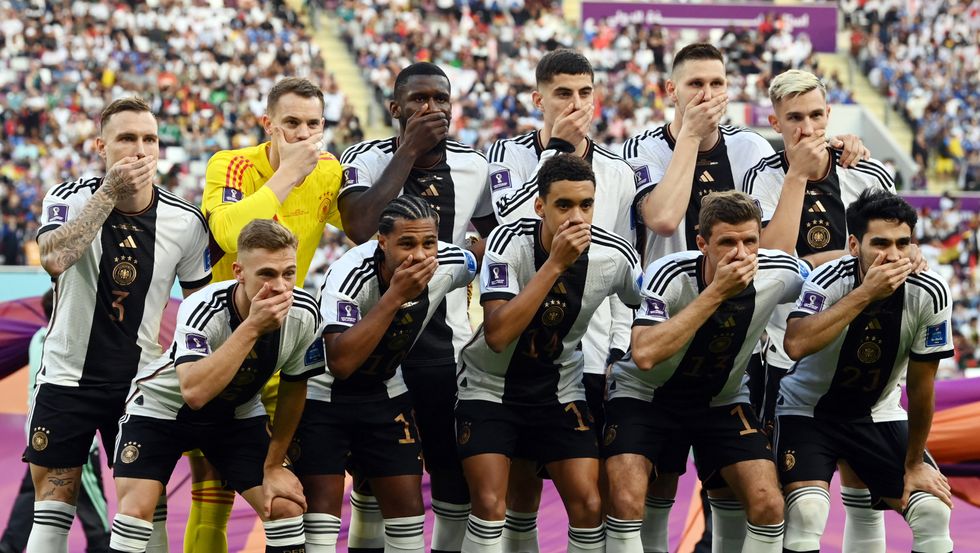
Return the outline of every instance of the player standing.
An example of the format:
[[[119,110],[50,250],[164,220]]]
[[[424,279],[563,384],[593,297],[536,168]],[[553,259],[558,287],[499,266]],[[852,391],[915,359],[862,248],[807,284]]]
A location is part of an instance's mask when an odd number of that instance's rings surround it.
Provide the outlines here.
[[[333,553],[340,528],[345,469],[349,463],[355,465],[377,496],[384,521],[386,546],[398,551],[424,551],[424,507],[421,495],[421,451],[411,403],[399,366],[448,292],[468,285],[476,274],[477,262],[473,253],[437,240],[439,215],[426,200],[416,196],[399,196],[381,214],[378,241],[369,241],[349,251],[330,267],[318,300],[325,323],[324,335],[329,373],[311,380],[304,414],[289,454],[302,483],[310,506],[305,518],[308,553]]]
[[[797,361],[793,371],[782,379],[776,407],[778,464],[786,500],[786,552],[818,551],[829,510],[829,483],[839,459],[845,460],[869,489],[876,508],[893,508],[902,514],[913,531],[913,551],[928,553],[953,551],[948,526],[952,499],[948,483],[924,448],[934,414],[934,382],[940,359],[953,356],[950,291],[943,278],[929,270],[915,275],[910,254],[917,213],[902,198],[882,191],[867,190],[845,210],[850,255],[822,266],[810,274],[788,322],[783,347],[790,358]],[[900,407],[900,380],[906,378],[909,412]]]
[[[147,103],[139,98],[119,98],[108,105],[101,114],[101,130],[95,144],[109,171],[104,177],[86,178],[52,187],[43,200],[41,222],[37,238],[43,266],[55,281],[54,313],[44,345],[42,366],[29,419],[30,438],[26,458],[30,464],[35,487],[34,522],[26,550],[31,553],[66,552],[84,465],[96,431],[101,434],[104,446],[114,443],[127,392],[134,375],[162,352],[158,340],[161,318],[176,278],[186,295],[211,281],[207,225],[197,209],[154,184],[159,154],[158,124]],[[157,524],[158,533],[165,532],[165,525]]]
[[[680,440],[693,445],[698,474],[710,497],[727,485],[747,511],[747,532],[743,544],[716,537],[711,544],[718,549],[738,549],[745,553],[781,552],[783,528],[783,505],[770,446],[750,406],[745,369],[776,305],[799,293],[806,267],[782,252],[758,249],[762,214],[749,196],[731,190],[706,195],[700,209],[697,242],[700,251],[674,253],[650,264],[643,278],[643,303],[633,327],[630,355],[614,366],[610,388],[603,451],[610,489],[606,549],[612,553],[644,551],[640,533],[648,479],[663,449]]]
[[[569,517],[568,552],[602,549],[604,536],[598,482],[598,449],[582,381],[584,362],[576,350],[596,309],[609,295],[616,294],[629,306],[638,302],[639,257],[627,240],[591,224],[596,189],[594,173],[588,163],[578,156],[563,155],[547,160],[539,170],[535,211],[540,219],[525,219],[497,228],[491,233],[481,274],[481,299],[484,309],[484,324],[461,354],[457,416],[458,447],[474,503],[462,549],[466,553],[501,552],[510,461],[518,454],[546,467],[560,494]]]
[[[480,153],[448,137],[451,108],[451,86],[447,75],[436,65],[420,61],[405,68],[398,74],[389,108],[392,118],[399,122],[399,135],[382,140],[368,141],[349,147],[341,157],[345,178],[338,202],[348,236],[356,243],[366,242],[377,230],[378,217],[392,199],[402,194],[418,196],[429,202],[439,214],[439,240],[465,248],[466,233],[471,221],[483,237],[496,225],[487,187],[487,159]],[[455,372],[459,351],[472,334],[468,316],[466,289],[450,291],[402,365],[404,379],[413,398],[416,419],[422,439],[425,467],[430,474],[435,522],[432,543],[433,551],[459,551],[470,506],[467,487],[456,452],[453,419],[456,390]],[[349,543],[353,551],[382,548],[381,517],[375,498],[360,492],[352,493],[352,529]],[[482,243],[473,247],[478,259],[482,254]]]
[[[259,218],[242,228],[237,244],[238,258],[233,264],[234,280],[215,283],[193,294],[180,306],[173,344],[166,353],[140,371],[134,383],[121,421],[114,454],[118,511],[113,520],[110,548],[113,553],[142,553],[151,534],[154,499],[162,493],[182,452],[199,447],[232,488],[241,494],[261,518],[265,532],[267,553],[304,552],[303,513],[307,506],[298,480],[284,465],[287,448],[303,411],[307,378],[324,371],[323,341],[318,333],[321,320],[314,298],[295,286],[297,238],[287,229],[274,221]],[[269,418],[260,398],[261,389],[279,368],[282,372],[275,423],[269,431]]]
[[[814,74],[798,70],[790,70],[777,76],[770,85],[769,95],[775,112],[769,116],[770,124],[782,135],[786,148],[762,160],[745,175],[741,188],[759,201],[763,212],[762,247],[781,250],[808,260],[814,267],[846,255],[847,231],[844,211],[864,190],[873,189],[895,193],[894,181],[882,164],[874,159],[859,160],[854,164],[842,163],[842,152],[827,147],[825,133],[831,110],[827,104],[825,86]],[[884,512],[872,510],[870,493],[845,464],[841,466],[842,490],[846,513],[843,550],[863,553],[885,552]],[[775,420],[775,403],[780,380],[794,365],[782,348],[787,317],[795,304],[789,303],[777,308],[767,328],[768,341],[765,346],[764,375],[753,375],[752,403],[766,432],[771,436]]]
[[[326,224],[342,226],[335,201],[340,188],[341,166],[331,154],[320,151],[324,122],[323,115],[324,101],[321,89],[306,78],[283,78],[273,86],[267,97],[266,112],[259,121],[270,140],[251,147],[217,152],[208,162],[202,209],[207,218],[215,242],[223,254],[215,259],[214,276],[217,281],[233,279],[232,265],[236,258],[238,236],[244,226],[256,219],[275,219],[296,235],[298,239],[296,283],[302,287],[314,253],[320,242]],[[222,478],[197,451],[189,454],[192,477],[192,500],[184,540],[184,553],[223,553],[227,551],[226,530],[234,499],[234,491],[222,485]],[[274,422],[278,378],[276,374],[263,391],[263,402]]]
[[[533,200],[537,195],[537,167],[556,155],[575,155],[584,159],[591,165],[596,177],[596,201],[593,217],[593,224],[611,231],[632,243],[635,239],[632,223],[631,208],[635,191],[631,167],[621,158],[597,144],[588,137],[595,105],[593,68],[581,53],[560,48],[543,56],[536,68],[536,88],[531,97],[543,116],[543,129],[496,142],[490,149],[489,184],[498,221],[503,225],[527,217],[536,217]],[[606,387],[606,368],[621,357],[629,346],[629,328],[633,312],[612,296],[597,309],[582,342],[586,399],[595,422],[593,429],[600,436],[604,425],[603,404]],[[511,467],[507,519],[504,530],[504,551],[537,551],[537,510],[540,499],[541,481],[536,474],[536,467],[516,458]]]

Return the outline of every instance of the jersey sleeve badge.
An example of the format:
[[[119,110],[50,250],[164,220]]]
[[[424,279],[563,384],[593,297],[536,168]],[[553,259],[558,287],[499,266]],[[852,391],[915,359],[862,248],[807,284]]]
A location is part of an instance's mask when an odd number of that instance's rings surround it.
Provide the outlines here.
[[[490,277],[487,286],[490,287],[499,287],[504,288],[508,287],[508,266],[504,263],[492,263],[487,266],[490,273]]]
[[[947,324],[944,322],[938,324],[927,326],[926,333],[925,346],[929,348],[939,347],[947,345],[948,341],[947,332]]]
[[[492,190],[496,191],[510,188],[512,185],[509,172],[509,170],[504,169],[491,174],[491,186]]]
[[[359,310],[358,306],[351,302],[345,301],[338,301],[337,305],[338,321],[347,324],[356,324],[359,319]]]

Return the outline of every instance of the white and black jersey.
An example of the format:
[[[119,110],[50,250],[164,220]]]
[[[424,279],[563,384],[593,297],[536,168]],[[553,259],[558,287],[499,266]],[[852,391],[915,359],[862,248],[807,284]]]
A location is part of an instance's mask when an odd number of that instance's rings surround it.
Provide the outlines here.
[[[829,149],[832,161],[830,171],[823,180],[807,182],[799,231],[796,242],[796,254],[801,257],[828,251],[842,251],[846,248],[848,235],[844,210],[866,190],[873,189],[895,193],[894,181],[881,163],[876,160],[861,160],[855,168],[839,167],[841,151]],[[740,189],[757,200],[762,210],[764,227],[772,219],[779,201],[784,180],[789,167],[786,151],[782,150],[763,159],[745,175]],[[782,347],[787,317],[793,309],[793,303],[778,306],[767,329],[769,339],[766,349],[766,362],[782,369],[788,369],[794,363],[786,355]]]
[[[538,405],[584,400],[582,356],[576,354],[575,348],[585,333],[593,313],[606,297],[615,294],[628,306],[637,306],[640,298],[638,288],[640,273],[638,254],[628,242],[617,235],[593,226],[591,244],[584,254],[558,278],[529,324],[518,338],[500,353],[493,352],[486,343],[483,325],[462,351],[458,383],[460,400],[480,400],[518,405]],[[517,296],[549,257],[540,244],[541,220],[522,219],[497,228],[490,234],[481,274],[481,301],[509,300]]]
[[[162,349],[158,342],[161,320],[176,278],[184,289],[195,289],[208,283],[211,279],[207,224],[199,210],[166,190],[154,186],[153,198],[149,206],[140,213],[111,212],[96,235],[91,245],[71,267],[54,280],[55,301],[38,382],[66,386],[124,386],[129,384],[139,369],[160,356]],[[38,237],[78,218],[87,202],[102,184],[102,176],[62,183],[50,189],[43,201]]]
[[[798,361],[791,372],[782,379],[776,406],[776,415],[799,415],[841,422],[874,422],[907,420],[907,415],[900,405],[900,383],[906,372],[909,360],[926,361],[947,358],[954,354],[951,332],[951,305],[949,288],[938,274],[928,271],[917,275],[911,275],[902,286],[888,298],[870,305],[847,326],[840,336],[823,349]],[[790,317],[803,317],[826,311],[860,285],[859,261],[856,257],[847,256],[818,267],[808,278]]]
[[[644,262],[650,263],[668,254],[696,249],[696,236],[702,197],[712,192],[737,189],[747,172],[761,159],[774,154],[774,149],[761,136],[747,129],[722,125],[720,129],[718,143],[710,150],[698,153],[693,179],[692,194],[687,200],[687,210],[676,232],[667,238],[648,230],[645,237]],[[669,129],[669,123],[661,127],[630,138],[624,145],[624,158],[633,167],[636,190],[635,202],[637,217],[641,214],[640,203],[645,197],[662,179],[673,155],[675,140]]]
[[[483,154],[458,142],[448,140],[445,159],[435,166],[427,169],[412,168],[401,193],[423,197],[429,201],[440,215],[438,239],[464,248],[466,244],[466,233],[472,219],[493,215],[487,181],[488,162]],[[403,364],[407,367],[455,364],[460,350],[472,334],[468,316],[466,291],[461,289],[450,293]],[[362,142],[348,148],[341,157],[343,172],[342,186],[338,199],[355,190],[366,190],[375,184],[390,162],[398,145],[397,136],[386,139]]]
[[[324,352],[322,338],[318,331],[321,325],[321,319],[314,297],[300,288],[293,289],[293,303],[280,329],[263,335],[258,338],[233,378],[223,391],[198,410],[193,410],[184,402],[176,369],[179,365],[203,359],[217,351],[229,338],[248,315],[239,313],[234,302],[235,289],[239,286],[238,281],[222,281],[210,285],[186,298],[179,308],[173,343],[168,352],[141,370],[133,384],[127,406],[127,414],[145,416],[162,419],[201,422],[213,422],[262,416],[267,414],[259,396],[262,388],[278,368],[284,381],[304,380],[324,371]]]
[[[362,366],[345,380],[338,380],[328,372],[311,380],[307,392],[307,399],[339,403],[356,403],[397,397],[407,391],[401,372],[401,364],[445,297],[454,290],[466,287],[476,275],[477,265],[475,256],[469,251],[444,242],[439,242],[437,255],[438,267],[422,294],[401,306],[375,349]],[[382,285],[380,273],[384,258],[376,240],[372,240],[352,249],[330,266],[317,301],[324,320],[324,333],[342,333],[353,326],[373,309],[388,288]]]
[[[537,174],[540,165],[557,154],[557,150],[545,150],[541,143],[539,131],[532,131],[514,138],[496,141],[489,151],[489,182],[495,214],[499,223],[506,224],[525,218],[535,218],[534,201],[538,195]],[[588,144],[584,158],[591,165],[596,177],[596,192],[592,223],[601,228],[608,229],[632,243],[636,241],[632,220],[632,205],[635,192],[632,169],[624,159],[587,138]],[[586,373],[604,374],[608,357],[613,348],[624,353],[629,346],[629,330],[633,313],[621,303],[611,298],[597,309],[582,343]]]
[[[685,408],[698,407],[714,407],[738,403],[747,403],[749,399],[745,369],[768,320],[777,305],[799,295],[806,269],[796,258],[775,250],[758,250],[758,272],[750,285],[740,293],[724,301],[687,343],[672,356],[647,371],[640,371],[630,356],[614,365],[609,391],[609,398],[627,397]],[[704,278],[705,258],[699,251],[675,253],[660,259],[650,265],[644,274],[642,288],[643,302],[633,325],[653,325],[661,323],[678,314],[696,299],[707,286]]]

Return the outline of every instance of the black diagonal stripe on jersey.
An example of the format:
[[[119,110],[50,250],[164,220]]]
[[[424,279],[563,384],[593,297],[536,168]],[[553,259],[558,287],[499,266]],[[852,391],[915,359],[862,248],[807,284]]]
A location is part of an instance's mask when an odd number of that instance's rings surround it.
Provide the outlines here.
[[[646,289],[659,296],[663,294],[671,280],[684,273],[693,274],[696,269],[698,258],[688,260],[678,261],[662,266],[658,272],[651,276],[647,284]]]
[[[177,419],[192,422],[218,422],[233,419],[235,410],[249,401],[258,394],[279,367],[280,350],[284,328],[280,328],[274,331],[261,335],[255,342],[250,353],[243,361],[236,374],[220,393],[198,410],[192,410],[185,404],[178,410]],[[232,302],[228,307],[230,329],[233,333],[241,324],[242,320]],[[217,349],[222,344],[212,344],[212,349]]]
[[[587,250],[559,277],[518,339],[507,369],[502,399],[505,403],[528,404],[540,404],[544,402],[556,402],[561,366],[556,361],[564,351],[564,337],[569,333],[580,313],[588,274],[589,254]],[[539,270],[549,257],[540,245],[540,230],[535,230],[534,261],[535,269]],[[561,312],[560,318],[549,316]]]
[[[396,148],[397,137],[391,137],[391,138],[381,141],[379,148],[382,152],[387,153],[393,153]]]
[[[625,255],[628,261],[632,264],[639,264],[639,255],[628,241],[616,234],[607,231],[598,227],[592,226],[592,241],[601,240],[608,246],[616,249]]]
[[[496,234],[492,234],[488,246],[489,251],[499,255],[503,255],[511,239],[515,236],[526,235],[534,231],[536,227],[537,223],[534,219],[525,218],[506,225],[502,225],[495,230]]]
[[[829,388],[814,406],[814,417],[839,421],[870,421],[871,409],[878,401],[889,382],[900,347],[905,299],[904,283],[898,290],[880,302],[868,306],[849,324],[840,350],[834,375]]]
[[[409,354],[422,332],[426,316],[430,306],[429,289],[427,286],[417,298],[402,305],[393,317],[380,341],[362,365],[349,377],[343,380],[335,379],[331,385],[331,401],[353,401],[369,398],[387,398],[387,382],[395,375],[396,371]],[[452,346],[450,337],[449,341],[450,355]]]
[[[727,125],[720,125],[719,128],[722,134],[730,136],[742,132],[751,132],[744,128]]]
[[[353,297],[351,291],[355,288],[360,288],[363,282],[367,279],[371,278],[374,274],[374,256],[363,260],[361,264],[347,275],[339,288],[340,293],[349,297]]]
[[[533,199],[538,193],[538,183],[537,174],[527,182],[521,185],[521,187],[516,193],[504,197],[496,203],[501,216],[506,216],[513,212],[526,202]]]
[[[798,264],[781,262],[767,261],[760,260],[758,265],[759,269],[780,269],[789,271],[799,275],[800,272]]]
[[[74,181],[68,181],[57,186],[51,193],[53,195],[62,199],[67,199],[74,194],[85,188],[89,188],[95,190],[101,183],[102,179],[100,176],[87,179],[81,179]]]
[[[309,311],[312,316],[316,326],[320,327],[321,317],[318,306],[312,298],[307,295],[306,297],[294,292],[294,299],[293,304],[295,307]]]
[[[486,155],[483,153],[470,147],[457,142],[448,141],[446,147],[447,151],[451,151],[456,153],[471,154],[476,155],[486,160]]]
[[[203,331],[214,314],[219,312],[227,307],[232,298],[232,291],[236,285],[232,284],[228,288],[216,292],[208,302],[199,304],[187,319],[186,325],[199,331]]]
[[[654,399],[682,408],[703,405],[722,390],[729,378],[740,350],[745,342],[755,309],[756,290],[754,281],[742,292],[724,301],[698,329],[686,349],[683,357],[673,373],[663,385],[654,391]]]
[[[825,289],[829,287],[835,281],[843,277],[854,275],[857,267],[858,258],[851,258],[851,259],[835,264],[829,266],[813,278],[813,282]]]
[[[208,230],[208,224],[200,209],[195,208],[194,206],[175,195],[165,189],[159,188],[158,191],[160,201],[166,204],[183,210],[194,215],[204,228]]]
[[[832,163],[828,175],[820,181],[807,181],[796,245],[797,254],[802,257],[821,252],[842,250],[846,246],[848,235],[846,227],[845,208],[841,194],[840,180],[835,165]],[[785,156],[782,161],[787,162]]]
[[[342,155],[340,160],[342,164],[347,164],[351,162],[359,155],[369,150],[384,141],[385,139],[379,140],[372,140],[353,145],[346,150]]]
[[[780,168],[780,152],[770,156],[766,156],[744,175],[742,183],[742,192],[749,194],[753,194],[755,181],[758,176],[768,167],[773,168]]]
[[[856,166],[849,169],[870,175],[874,177],[886,191],[895,192],[895,185],[894,180],[884,167],[867,161],[860,161]]]
[[[938,314],[948,306],[948,299],[945,288],[939,280],[929,274],[911,275],[906,281],[921,288],[926,291],[931,298],[933,302],[934,313]]]
[[[100,238],[102,253],[99,262],[94,309],[89,324],[89,337],[82,369],[82,383],[90,385],[120,385],[130,383],[138,370],[142,350],[138,343],[139,331],[144,319],[145,299],[153,283],[156,242],[156,225],[160,194],[155,193],[149,207],[139,214],[125,214],[113,209],[101,227]],[[137,248],[125,248],[119,245],[131,234],[118,226],[140,227],[144,232],[131,233]],[[75,321],[80,325],[85,325],[87,321]]]

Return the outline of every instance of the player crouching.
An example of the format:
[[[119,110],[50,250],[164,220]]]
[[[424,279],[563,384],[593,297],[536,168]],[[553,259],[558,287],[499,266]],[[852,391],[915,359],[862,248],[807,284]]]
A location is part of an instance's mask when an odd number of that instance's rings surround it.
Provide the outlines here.
[[[238,258],[233,267],[236,280],[214,283],[187,298],[180,307],[173,345],[166,354],[142,370],[133,384],[115,448],[118,512],[113,521],[110,548],[112,552],[143,552],[150,535],[154,508],[182,452],[198,447],[258,514],[265,528],[267,553],[305,553],[303,518],[306,503],[298,480],[283,464],[291,438],[303,411],[307,378],[324,371],[323,341],[317,333],[321,320],[313,296],[295,287],[297,238],[285,228],[271,220],[255,220],[244,227],[238,239]],[[260,389],[278,368],[282,370],[275,425],[269,435],[268,418],[259,396]]]

